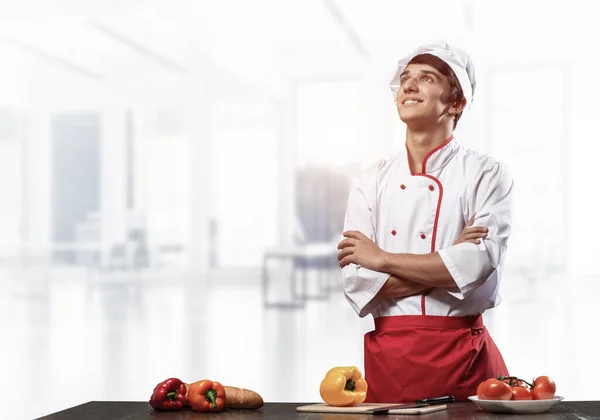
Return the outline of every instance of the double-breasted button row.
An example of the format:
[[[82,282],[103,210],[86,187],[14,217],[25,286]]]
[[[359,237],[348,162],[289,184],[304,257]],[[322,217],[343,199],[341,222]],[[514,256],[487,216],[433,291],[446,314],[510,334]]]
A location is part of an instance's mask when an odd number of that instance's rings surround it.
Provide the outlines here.
[[[428,187],[430,191],[434,191],[435,189],[435,188],[431,183]],[[407,188],[405,184],[401,184],[400,187],[403,191],[404,190]]]
[[[427,237],[425,233],[422,233],[419,235],[422,240],[426,239]],[[428,187],[430,191],[434,191],[435,189],[434,185],[430,184]],[[407,188],[405,184],[401,184],[400,187],[400,189],[404,190]],[[394,236],[397,234],[396,230],[391,230],[391,235]]]
[[[421,239],[426,239],[427,237],[428,236],[424,233],[422,233],[419,235]],[[397,232],[396,230],[391,230],[391,235],[394,236],[398,233]]]

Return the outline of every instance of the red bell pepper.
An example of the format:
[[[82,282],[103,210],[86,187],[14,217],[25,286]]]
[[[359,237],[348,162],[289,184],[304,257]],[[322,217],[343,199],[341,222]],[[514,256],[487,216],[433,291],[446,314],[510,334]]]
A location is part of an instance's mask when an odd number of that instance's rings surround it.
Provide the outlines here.
[[[224,407],[226,395],[224,388],[219,382],[214,382],[206,379],[190,384],[188,392],[188,402],[194,411],[203,412],[215,412],[219,411]]]
[[[170,378],[158,384],[157,384],[150,399],[149,403],[155,410],[162,411],[176,411],[181,410],[186,406],[187,400],[186,396],[187,388],[185,383],[179,379],[175,378]]]

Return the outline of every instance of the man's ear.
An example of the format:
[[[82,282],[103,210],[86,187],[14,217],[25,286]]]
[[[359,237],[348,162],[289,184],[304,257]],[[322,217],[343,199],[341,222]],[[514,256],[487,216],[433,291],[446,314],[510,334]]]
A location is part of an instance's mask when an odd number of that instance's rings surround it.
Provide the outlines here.
[[[453,104],[452,105],[448,111],[448,113],[452,115],[456,115],[462,112],[466,106],[467,100],[466,102],[466,98],[463,97],[457,101]]]

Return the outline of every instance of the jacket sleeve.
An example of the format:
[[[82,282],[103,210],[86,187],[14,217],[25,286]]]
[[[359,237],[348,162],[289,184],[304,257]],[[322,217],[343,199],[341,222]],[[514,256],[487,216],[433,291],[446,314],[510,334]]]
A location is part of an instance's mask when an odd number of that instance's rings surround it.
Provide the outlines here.
[[[514,182],[506,166],[501,163],[495,163],[480,172],[469,198],[470,202],[469,208],[473,209],[476,215],[473,226],[483,226],[488,228],[488,236],[476,244],[465,242],[439,251],[440,256],[458,286],[448,293],[459,299],[464,299],[486,281],[504,260],[508,241],[511,232],[512,214],[512,205]]]
[[[359,231],[376,243],[377,223],[376,208],[377,174],[380,163],[369,168],[353,180],[350,190],[344,222],[344,231],[354,230]],[[374,271],[352,263],[341,269],[343,290],[346,298],[352,307],[361,318],[371,313],[378,305],[372,300],[390,276],[388,274]]]

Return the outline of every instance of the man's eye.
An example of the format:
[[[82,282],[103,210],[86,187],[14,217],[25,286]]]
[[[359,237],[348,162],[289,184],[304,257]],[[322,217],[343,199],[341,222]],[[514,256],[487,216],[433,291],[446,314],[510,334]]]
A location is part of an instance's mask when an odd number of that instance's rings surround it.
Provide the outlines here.
[[[423,76],[421,80],[424,81],[433,81],[433,78],[429,76]]]

